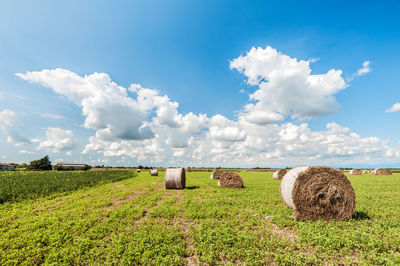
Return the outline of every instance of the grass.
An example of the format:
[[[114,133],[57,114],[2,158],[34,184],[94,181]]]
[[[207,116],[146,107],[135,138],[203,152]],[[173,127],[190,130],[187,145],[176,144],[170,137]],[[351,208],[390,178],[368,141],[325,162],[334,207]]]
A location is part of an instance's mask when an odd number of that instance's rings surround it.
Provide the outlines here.
[[[265,264],[272,263],[283,264],[400,264],[400,173],[389,176],[349,176],[357,196],[357,211],[354,219],[348,222],[297,222],[292,217],[292,211],[283,204],[279,191],[280,180],[272,180],[272,173],[260,172],[241,172],[246,187],[242,189],[223,189],[217,187],[217,181],[209,179],[209,172],[187,172],[187,190],[165,190],[163,186],[163,172],[157,177],[150,177],[149,171],[143,171],[136,177],[61,194],[53,194],[47,197],[0,204],[0,264],[53,264],[194,264],[198,263],[215,264]]]

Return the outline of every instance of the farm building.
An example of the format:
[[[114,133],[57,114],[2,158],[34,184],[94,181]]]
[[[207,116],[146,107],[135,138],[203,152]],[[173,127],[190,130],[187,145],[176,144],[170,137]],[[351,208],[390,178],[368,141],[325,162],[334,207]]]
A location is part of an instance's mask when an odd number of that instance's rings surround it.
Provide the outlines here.
[[[15,170],[15,166],[10,164],[2,163],[0,163],[0,171],[13,171]]]
[[[86,165],[85,163],[58,163],[55,168],[55,169],[70,170],[84,170],[84,169]]]

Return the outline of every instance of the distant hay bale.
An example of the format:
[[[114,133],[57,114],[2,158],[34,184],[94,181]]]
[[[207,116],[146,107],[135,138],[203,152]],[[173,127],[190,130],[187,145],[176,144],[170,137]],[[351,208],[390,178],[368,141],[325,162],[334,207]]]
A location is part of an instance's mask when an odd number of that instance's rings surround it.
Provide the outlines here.
[[[343,221],[351,219],[355,211],[356,201],[355,193],[351,184],[345,175],[339,171],[329,167],[319,167],[299,166],[288,171],[281,181],[281,194],[286,205],[294,209],[294,215],[297,220],[343,220]]]
[[[168,168],[166,171],[164,181],[166,190],[167,189],[184,189],[185,187],[185,180],[186,182],[185,173],[185,169],[183,168]]]
[[[218,170],[214,170],[210,177],[210,179],[220,179],[220,177],[223,173],[222,171]]]
[[[158,176],[158,170],[157,169],[153,169],[151,170],[150,171],[150,175],[153,176]]]
[[[373,173],[375,175],[392,175],[392,172],[388,169],[378,168],[374,170]]]
[[[359,169],[354,169],[350,170],[349,174],[352,175],[362,175],[363,173],[363,171]]]
[[[232,172],[223,172],[220,176],[220,178],[218,182],[218,186],[220,187],[227,188],[242,188],[243,186],[243,181],[240,175],[236,173]]]
[[[283,169],[282,169],[275,171],[273,174],[273,179],[282,179],[283,177],[287,172],[287,170]]]
[[[139,173],[141,172],[141,169],[139,169],[135,170]]]

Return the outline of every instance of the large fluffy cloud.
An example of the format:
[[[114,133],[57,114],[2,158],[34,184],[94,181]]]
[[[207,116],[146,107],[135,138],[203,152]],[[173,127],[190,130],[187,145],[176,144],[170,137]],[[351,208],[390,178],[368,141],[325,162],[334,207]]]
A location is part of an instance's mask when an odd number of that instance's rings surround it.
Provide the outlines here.
[[[395,158],[396,154],[393,150],[389,155],[388,141],[383,141],[375,137],[363,138],[349,129],[332,122],[326,125],[326,130],[322,131],[312,131],[307,123],[303,123],[298,125],[291,123],[284,123],[280,125],[273,124],[269,125],[257,125],[249,122],[243,119],[235,124],[247,133],[245,140],[231,143],[225,141],[213,139],[209,134],[206,139],[197,141],[197,145],[191,155],[199,162],[203,165],[225,165],[234,166],[238,165],[255,166],[291,166],[299,164],[350,164],[348,162],[362,164],[368,162],[376,163],[386,159],[390,156]]]
[[[44,86],[52,89],[57,93],[66,97],[66,98],[82,108],[82,113],[86,118],[84,124],[86,128],[97,130],[103,139],[145,139],[154,137],[153,133],[147,124],[145,123],[147,114],[150,110],[148,106],[128,97],[126,89],[113,82],[107,74],[101,73],[96,73],[82,77],[70,71],[63,69],[46,70],[46,69],[38,72],[28,72],[25,74],[15,74],[21,78]]]
[[[4,133],[7,138],[8,143],[9,142],[13,142],[17,145],[23,145],[30,144],[31,142],[28,138],[23,135],[22,124],[19,119],[18,114],[11,110],[7,109],[6,109],[2,111],[0,111],[0,130]]]
[[[46,137],[48,138],[44,141],[40,142],[38,149],[44,149],[51,152],[65,152],[65,154],[70,155],[72,154],[72,151],[75,147],[76,143],[74,139],[73,138],[74,133],[70,130],[66,130],[59,128],[48,128],[46,132]]]
[[[167,95],[160,95],[157,90],[145,88],[138,84],[133,84],[127,89],[114,83],[106,73],[95,73],[90,75],[80,76],[70,71],[63,69],[46,70],[29,72],[24,74],[18,73],[17,76],[32,83],[38,83],[51,89],[56,93],[64,96],[82,109],[82,114],[85,118],[84,127],[96,131],[95,135],[89,139],[89,143],[84,150],[84,153],[95,152],[101,153],[105,156],[120,156],[125,155],[145,159],[152,157],[155,161],[159,161],[158,157],[151,151],[162,146],[154,143],[158,141],[169,145],[173,148],[185,148],[191,143],[192,135],[199,135],[205,127],[208,119],[206,115],[189,113],[185,115],[179,114],[178,110],[179,104],[170,100]],[[46,142],[46,147],[43,143],[39,147],[56,149],[53,142]]]
[[[143,87],[139,84],[132,84],[127,89],[114,83],[107,74],[99,73],[81,76],[64,69],[45,70],[16,75],[23,79],[48,87],[77,105],[85,118],[84,127],[95,130],[95,134],[91,137],[82,152],[91,158],[103,157],[96,161],[106,161],[112,157],[118,158],[117,162],[129,163],[131,157],[140,163],[216,166],[220,165],[233,166],[287,166],[299,164],[336,164],[352,162],[361,163],[400,156],[398,149],[388,147],[388,142],[373,137],[365,138],[333,122],[327,124],[326,129],[321,131],[312,131],[307,123],[294,121],[285,123],[287,117],[302,119],[317,117],[334,112],[339,107],[334,95],[349,86],[342,77],[342,71],[332,69],[322,74],[311,74],[310,61],[298,60],[283,54],[270,47],[264,48],[252,48],[248,53],[233,60],[230,67],[244,73],[249,84],[259,87],[250,97],[250,102],[241,109],[234,120],[218,114],[210,117],[205,114],[179,113],[179,104],[156,90]],[[70,151],[74,148],[73,133],[57,128],[49,128],[47,132],[47,140],[40,143],[39,147],[53,151]],[[359,75],[368,73],[369,63],[365,63]]]
[[[253,102],[245,106],[241,114],[249,122],[261,125],[282,121],[288,116],[301,119],[315,117],[330,114],[336,110],[339,106],[334,95],[348,86],[342,77],[342,71],[333,69],[323,74],[311,74],[310,61],[298,60],[281,53],[269,46],[265,48],[253,48],[245,55],[239,57],[230,62],[230,67],[239,71],[247,77],[248,84],[259,87],[250,97]]]

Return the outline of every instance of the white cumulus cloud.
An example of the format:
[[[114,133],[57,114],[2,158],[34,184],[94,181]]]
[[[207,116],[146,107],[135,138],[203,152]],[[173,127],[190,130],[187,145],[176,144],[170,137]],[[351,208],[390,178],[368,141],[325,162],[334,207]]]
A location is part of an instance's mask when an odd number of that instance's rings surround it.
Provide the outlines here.
[[[396,112],[400,111],[400,103],[396,103],[389,109],[385,111],[387,112]]]
[[[372,69],[370,67],[371,62],[370,61],[367,61],[363,62],[362,66],[363,67],[357,70],[357,76],[361,76],[366,74],[372,71]]]
[[[127,90],[113,82],[107,74],[101,73],[96,73],[82,77],[70,71],[63,69],[57,69],[49,70],[45,70],[23,74],[18,73],[17,76],[23,79],[34,83],[38,83],[46,87],[51,88],[55,92],[66,97],[66,98],[82,108],[82,113],[86,118],[84,124],[85,128],[97,130],[103,138],[114,139],[144,139],[154,137],[154,134],[145,122],[147,114],[150,111],[147,106],[137,102],[138,101],[127,96]]]
[[[334,95],[348,86],[342,76],[342,71],[333,69],[323,74],[311,74],[310,61],[298,60],[282,53],[271,47],[267,46],[266,48],[253,48],[245,55],[232,60],[230,64],[231,69],[235,69],[242,73],[247,77],[247,81],[249,85],[258,86],[258,88],[250,97],[251,103],[245,106],[240,115],[250,122],[256,124],[263,125],[282,121],[288,116],[301,119],[317,117],[333,113],[339,106]]]
[[[6,109],[0,112],[0,130],[4,133],[7,138],[8,143],[9,142],[15,142],[17,146],[18,145],[26,145],[31,143],[31,141],[26,137],[23,134],[22,124],[19,119],[18,114],[11,110],[7,109]]]
[[[130,162],[132,157],[139,163],[147,164],[217,166],[291,166],[301,164],[328,164],[377,162],[384,159],[400,157],[399,149],[388,147],[388,142],[374,137],[362,137],[349,129],[333,122],[326,125],[326,129],[321,131],[312,131],[307,123],[297,121],[333,113],[339,106],[334,95],[350,85],[343,79],[341,70],[331,69],[321,74],[313,74],[310,65],[315,60],[300,60],[281,53],[270,47],[264,48],[253,48],[246,54],[231,61],[230,67],[244,74],[249,84],[257,87],[256,91],[249,95],[249,102],[237,112],[237,116],[231,119],[219,114],[210,117],[205,114],[179,113],[179,103],[153,89],[145,88],[138,84],[132,84],[127,88],[117,85],[106,73],[97,73],[81,76],[65,69],[45,70],[16,75],[33,83],[38,83],[53,90],[78,106],[85,118],[84,127],[96,131],[81,152],[96,162],[109,162],[113,156],[117,162]],[[40,142],[39,147],[50,151],[70,153],[77,145],[72,131],[59,128],[47,128],[47,140],[41,141],[36,139],[31,142]],[[364,62],[360,76],[370,71],[370,62]],[[293,122],[285,122],[286,118],[293,118]],[[45,117],[57,118],[49,113]]]
[[[51,128],[51,127],[47,129],[46,134],[46,140],[41,142],[38,147],[38,149],[44,149],[51,152],[64,152],[68,155],[72,155],[72,150],[75,148],[76,144],[75,140],[73,139],[74,135],[72,131],[70,130],[66,130],[59,128]]]

